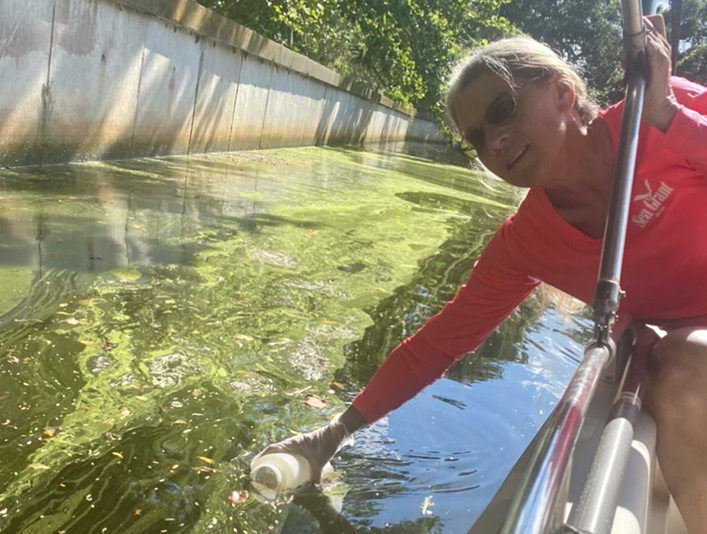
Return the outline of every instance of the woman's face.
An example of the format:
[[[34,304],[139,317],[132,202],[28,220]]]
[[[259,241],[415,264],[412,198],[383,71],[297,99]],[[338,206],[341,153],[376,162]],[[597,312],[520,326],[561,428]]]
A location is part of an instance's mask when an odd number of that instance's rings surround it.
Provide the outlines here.
[[[486,72],[460,91],[452,108],[452,115],[464,140],[475,146],[479,158],[488,169],[508,183],[522,187],[540,187],[549,185],[564,163],[561,159],[568,154],[564,149],[567,127],[570,121],[574,122],[572,111],[574,103],[574,93],[563,84],[558,83],[554,77],[521,83],[514,89],[504,80],[492,72]]]

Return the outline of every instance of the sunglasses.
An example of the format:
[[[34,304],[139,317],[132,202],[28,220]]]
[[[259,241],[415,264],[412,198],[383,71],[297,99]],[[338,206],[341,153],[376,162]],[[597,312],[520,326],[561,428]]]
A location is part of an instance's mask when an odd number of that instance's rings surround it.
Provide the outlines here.
[[[485,143],[485,138],[483,128],[483,124],[501,125],[508,121],[516,111],[517,105],[517,101],[514,95],[504,92],[493,101],[486,111],[482,125],[477,128],[471,129],[465,135],[460,142],[460,147],[463,152],[471,158],[476,157],[478,151],[484,147]]]

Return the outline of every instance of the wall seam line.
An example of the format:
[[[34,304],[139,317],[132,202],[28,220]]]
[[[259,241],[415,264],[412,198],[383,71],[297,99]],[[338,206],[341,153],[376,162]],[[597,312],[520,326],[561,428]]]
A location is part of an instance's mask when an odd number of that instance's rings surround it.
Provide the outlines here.
[[[231,120],[227,150],[229,153],[231,150],[231,142],[233,134],[233,130],[236,118],[236,113],[238,98],[240,91],[242,72],[243,68],[243,64],[246,58],[244,54],[236,52],[240,57],[240,62],[238,76],[238,80],[236,90],[233,101],[233,108]]]
[[[136,157],[132,154],[134,153],[135,137],[136,133],[139,110],[141,89],[143,76],[144,64],[146,48],[143,43],[141,58],[137,88],[135,111],[134,115],[132,132],[130,142],[130,157]]]
[[[269,73],[268,86],[265,105],[258,139],[258,149],[262,149],[262,140],[265,122],[266,122],[268,108],[270,101],[270,95],[272,91],[272,77],[273,73],[272,68]],[[276,65],[275,70],[279,70]]]
[[[204,46],[205,40],[201,39],[200,44],[201,42],[200,49],[201,47],[199,63],[197,71],[197,76],[194,99],[192,114],[189,137],[187,148],[187,155],[192,155],[192,144],[194,129],[197,106],[203,65],[204,55]]]
[[[38,148],[39,160],[39,166],[43,166],[44,159],[46,131],[48,120],[49,108],[51,95],[50,94],[50,81],[54,42],[54,38],[56,22],[56,0],[55,0],[52,7],[52,20],[50,34],[49,52],[48,55],[46,81],[41,91],[41,116],[38,127],[37,135],[35,140],[35,144]]]

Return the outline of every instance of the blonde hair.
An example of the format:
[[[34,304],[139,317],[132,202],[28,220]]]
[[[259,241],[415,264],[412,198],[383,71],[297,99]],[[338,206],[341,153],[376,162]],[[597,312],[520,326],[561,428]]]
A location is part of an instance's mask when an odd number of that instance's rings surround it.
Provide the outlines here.
[[[587,125],[597,116],[599,105],[588,95],[586,84],[575,69],[548,46],[529,37],[518,36],[501,39],[488,45],[461,61],[454,70],[450,79],[445,105],[448,117],[455,123],[451,111],[458,94],[484,73],[491,71],[508,82],[513,88],[518,80],[526,80],[538,78],[547,78],[555,74],[572,88],[575,94],[575,108],[583,124]]]

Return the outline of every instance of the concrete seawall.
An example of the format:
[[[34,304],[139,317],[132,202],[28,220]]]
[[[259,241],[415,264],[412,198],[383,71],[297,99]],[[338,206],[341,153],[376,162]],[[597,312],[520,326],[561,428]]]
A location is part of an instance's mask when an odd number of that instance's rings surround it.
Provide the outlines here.
[[[0,165],[11,166],[289,146],[370,142],[406,139],[444,141],[435,125],[405,108],[264,37],[189,0],[1,0],[0,11]]]

